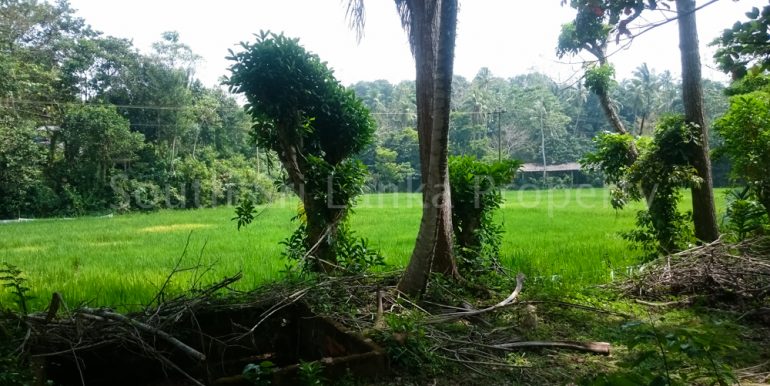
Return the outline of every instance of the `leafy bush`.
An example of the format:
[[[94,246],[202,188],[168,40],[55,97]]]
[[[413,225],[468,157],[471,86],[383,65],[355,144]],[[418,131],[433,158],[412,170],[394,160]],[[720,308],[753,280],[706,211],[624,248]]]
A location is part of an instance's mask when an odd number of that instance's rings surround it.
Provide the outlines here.
[[[252,118],[253,135],[259,147],[277,152],[288,178],[287,183],[302,202],[306,216],[304,249],[314,263],[313,270],[327,272],[337,266],[337,241],[347,237],[339,232],[355,197],[361,194],[366,174],[363,164],[353,158],[372,142],[374,131],[374,123],[362,101],[350,90],[345,88],[334,78],[333,73],[318,56],[306,51],[296,39],[268,32],[261,32],[254,43],[242,43],[243,50],[228,57],[235,63],[230,68],[232,75],[226,81],[232,92],[243,93],[249,102],[247,109]],[[297,251],[288,251],[292,256]]]
[[[270,361],[263,361],[258,364],[252,363],[247,364],[242,371],[242,376],[246,381],[255,386],[265,386],[271,384],[272,375],[275,369],[275,364]]]
[[[726,229],[739,241],[743,240],[751,235],[762,231],[764,225],[768,224],[768,218],[762,205],[757,200],[750,189],[747,187],[743,189],[737,189],[729,191],[727,197],[727,209],[725,215]]]
[[[396,364],[412,371],[426,372],[435,368],[440,360],[432,348],[432,343],[426,335],[426,331],[420,320],[420,315],[409,312],[399,314],[389,313],[385,314],[385,319],[388,329],[380,332],[378,341],[382,343],[390,359]]]
[[[300,359],[298,370],[298,374],[300,382],[303,386],[317,386],[324,385],[326,380],[323,375],[323,364],[319,361],[314,361],[306,362]]]
[[[715,129],[724,139],[724,143],[717,153],[725,155],[731,160],[733,165],[732,172],[734,178],[744,181],[752,190],[770,216],[770,92],[756,91],[748,94],[733,97],[728,112],[715,123]]]
[[[365,238],[355,238],[355,233],[349,230],[346,223],[341,223],[333,244],[337,263],[343,274],[358,274],[378,266],[386,266],[384,258],[379,251],[371,248]],[[307,225],[303,220],[301,225],[288,237],[280,243],[285,247],[282,254],[287,260],[297,262],[302,274],[315,271],[314,267],[317,263],[314,257],[309,254],[306,242],[307,236]],[[302,215],[298,215],[295,219],[302,220]]]
[[[640,247],[652,258],[660,253],[665,254],[674,252],[683,248],[693,240],[689,214],[679,212],[678,204],[681,199],[680,189],[687,188],[702,183],[691,163],[691,159],[697,150],[699,134],[697,128],[685,122],[684,117],[671,115],[660,118],[654,138],[650,141],[640,139],[635,142],[640,156],[634,161],[629,155],[629,150],[634,140],[629,135],[611,134],[602,134],[595,139],[597,151],[586,155],[582,163],[590,168],[603,172],[607,182],[615,185],[612,191],[612,204],[614,208],[621,209],[630,201],[646,200],[648,210],[637,213],[637,229],[623,233],[623,237]]]
[[[624,370],[613,374],[605,374],[580,383],[594,386],[615,385],[702,385],[733,385],[738,381],[731,369],[724,361],[726,356],[736,351],[736,342],[731,338],[714,332],[707,326],[686,326],[682,327],[656,326],[650,323],[632,322],[622,326],[629,338],[628,346],[632,354],[618,365]]]
[[[511,181],[522,162],[511,160],[489,163],[479,161],[469,156],[449,158],[449,173],[451,192],[453,229],[458,253],[460,268],[464,270],[486,270],[496,264],[500,248],[502,229],[494,222],[493,215],[495,210],[499,208],[503,200],[500,190],[501,186]]]

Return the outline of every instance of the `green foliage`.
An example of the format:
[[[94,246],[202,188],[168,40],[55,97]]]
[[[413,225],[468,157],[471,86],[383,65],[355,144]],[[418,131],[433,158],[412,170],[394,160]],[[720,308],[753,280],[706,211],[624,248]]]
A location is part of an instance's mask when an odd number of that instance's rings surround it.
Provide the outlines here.
[[[647,385],[652,386],[661,385],[676,386],[681,385],[704,384],[725,386],[734,384],[738,381],[730,366],[725,363],[725,358],[736,351],[738,343],[730,337],[714,333],[714,326],[657,326],[651,323],[631,322],[623,326],[624,332],[630,336],[628,347],[632,352],[630,357],[619,364],[624,370],[618,373],[602,375],[580,383],[593,386],[606,385]]]
[[[732,172],[734,177],[745,182],[753,191],[766,210],[770,215],[770,92],[756,91],[745,95],[738,95],[731,98],[731,104],[727,113],[715,123],[715,129],[724,139],[724,143],[718,152],[727,156],[732,162]]]
[[[591,45],[596,46],[601,46],[609,38],[610,27],[602,22],[602,20],[594,17],[586,17],[582,14],[578,14],[577,20],[562,25],[560,34],[558,38],[557,52],[557,56],[561,58],[566,55],[578,55],[582,50]]]
[[[623,134],[604,132],[594,138],[595,151],[586,154],[581,161],[583,167],[595,171],[602,172],[607,183],[614,184],[618,184],[622,182],[634,160],[630,154],[631,147],[634,143],[634,138],[627,134]]]
[[[699,129],[690,124],[686,123],[683,116],[666,116],[661,118],[650,146],[642,153],[637,161],[629,170],[628,179],[634,187],[628,190],[640,189],[631,197],[641,195],[646,197],[648,205],[648,214],[639,214],[637,221],[638,231],[633,231],[626,234],[626,239],[648,245],[644,249],[651,250],[650,238],[644,235],[653,235],[658,245],[657,252],[667,254],[680,250],[692,241],[692,232],[689,228],[689,215],[679,213],[678,204],[681,199],[680,189],[694,186],[702,182],[689,162],[697,150],[699,139]]]
[[[331,164],[322,158],[308,155],[306,161],[306,168],[304,172],[306,182],[304,186],[305,192],[303,199],[305,207],[305,214],[310,221],[324,222],[329,224],[343,220],[334,218],[340,215],[340,211],[350,208],[353,204],[356,197],[363,193],[363,189],[367,174],[366,168],[360,161],[353,159],[346,159],[336,164]]]
[[[344,222],[339,224],[339,229],[332,243],[334,254],[336,258],[336,263],[341,269],[341,273],[350,275],[363,273],[372,268],[386,266],[384,257],[378,250],[371,247],[367,239],[356,237],[354,232]],[[315,271],[316,262],[313,256],[308,253],[308,240],[307,225],[303,222],[290,236],[279,243],[285,247],[281,255],[288,260],[298,263],[301,275]]]
[[[578,38],[578,42],[596,47],[605,45],[611,29],[617,33],[616,41],[618,41],[621,35],[631,35],[628,25],[641,15],[644,10],[655,10],[659,8],[659,0],[561,0],[562,5],[568,4],[578,11],[573,25],[574,33]],[[577,39],[567,39],[568,43]]]
[[[609,93],[615,84],[614,77],[615,71],[613,66],[609,64],[605,64],[588,68],[585,73],[585,85],[587,89],[598,95]]]
[[[765,209],[758,201],[749,187],[741,189],[736,189],[728,191],[727,206],[725,215],[726,227],[739,242],[752,235],[762,231],[764,226],[769,223]]]
[[[694,241],[692,235],[691,212],[681,213],[671,208],[679,201],[678,195],[672,204],[654,205],[654,214],[649,210],[641,210],[637,212],[636,229],[625,231],[620,233],[622,237],[632,243],[632,247],[641,249],[645,254],[647,259],[652,259],[662,254],[669,254],[682,249]],[[659,218],[653,217],[657,215]]]
[[[23,315],[27,315],[29,311],[28,305],[29,296],[26,294],[31,290],[26,286],[27,279],[22,276],[22,271],[17,267],[6,262],[4,262],[2,268],[0,268],[0,282],[4,288],[9,288],[16,301],[19,310]]]
[[[375,156],[371,174],[372,182],[375,188],[384,188],[390,186],[397,186],[405,180],[415,174],[415,169],[407,162],[398,163],[398,153],[394,150],[389,149],[378,145],[375,149]]]
[[[337,241],[348,237],[339,233],[350,206],[362,190],[367,171],[362,163],[352,158],[369,144],[373,138],[374,126],[367,109],[351,90],[345,89],[334,77],[332,72],[319,57],[306,51],[296,39],[267,32],[260,32],[255,43],[242,43],[243,52],[231,53],[229,59],[235,62],[230,68],[231,76],[226,82],[232,92],[243,93],[249,102],[246,108],[252,118],[254,135],[259,146],[276,151],[288,175],[288,183],[303,202],[306,222],[304,243],[316,270],[326,271],[329,265],[336,265]],[[297,251],[293,250],[288,253],[293,256]]]
[[[275,368],[275,364],[270,361],[263,361],[258,364],[252,363],[246,365],[243,370],[242,374],[245,380],[255,386],[265,386],[271,384],[272,374]]]
[[[284,248],[281,253],[282,257],[290,261],[294,261],[298,263],[302,274],[313,270],[314,261],[308,258],[307,254],[308,248],[306,244],[307,234],[306,225],[304,222],[285,239],[279,242]]]
[[[294,144],[302,154],[321,156],[331,164],[336,164],[362,150],[372,139],[374,126],[364,105],[350,90],[346,90],[334,77],[332,72],[318,56],[307,52],[296,39],[263,31],[258,35],[255,43],[242,43],[243,52],[231,53],[229,59],[235,62],[230,68],[232,75],[226,81],[232,92],[245,94],[249,102],[247,109],[254,122],[254,127],[260,146],[277,151],[281,151]]]
[[[416,372],[429,373],[440,363],[440,359],[433,350],[431,341],[426,336],[426,331],[421,322],[419,314],[406,311],[400,314],[390,313],[385,314],[385,320],[388,328],[380,332],[378,339],[384,346],[389,358],[396,364],[410,371]]]
[[[596,139],[597,147],[596,152],[588,154],[582,162],[595,170],[603,172],[607,182],[615,185],[612,194],[612,204],[614,208],[621,209],[630,201],[646,200],[648,209],[637,214],[637,229],[623,233],[623,237],[638,245],[652,258],[659,253],[668,254],[684,248],[692,239],[692,232],[689,226],[690,215],[679,213],[678,204],[681,199],[680,189],[691,187],[701,182],[690,162],[697,149],[699,141],[699,130],[692,125],[686,123],[683,116],[664,116],[660,120],[652,142],[637,141],[637,148],[640,153],[633,164],[628,152],[632,141],[632,137],[615,134],[603,134]]]
[[[755,6],[746,15],[749,20],[742,22],[738,21],[730,28],[723,31],[720,36],[710,44],[719,46],[714,56],[719,68],[723,71],[732,74],[734,78],[741,78],[751,73],[762,73],[770,68],[770,5],[766,5],[761,10]]]
[[[256,212],[256,208],[253,202],[250,198],[244,198],[239,204],[236,208],[236,216],[231,220],[237,220],[237,229],[240,230],[242,226],[250,224],[254,219]]]
[[[461,269],[468,271],[484,271],[499,264],[499,252],[502,236],[502,228],[493,220],[493,214],[502,205],[501,187],[512,181],[516,171],[521,165],[521,161],[509,160],[500,162],[486,163],[465,155],[465,157],[451,157],[449,161],[449,176],[451,192],[453,230],[457,245]]]
[[[0,115],[0,198],[0,218],[6,217],[19,217],[20,213],[27,210],[42,173],[40,169],[43,159],[42,149],[35,141],[36,135],[29,122],[20,122],[16,120],[4,120]]]
[[[748,74],[748,75],[733,82],[724,92],[729,96],[733,96],[747,94],[758,91],[770,92],[770,76],[763,74]]]
[[[300,382],[303,386],[318,386],[326,384],[326,380],[323,376],[323,364],[319,361],[314,361],[308,362],[300,360],[298,371]]]
[[[111,197],[108,184],[113,172],[114,163],[118,160],[127,163],[136,159],[137,153],[143,144],[143,137],[140,133],[130,132],[129,121],[122,117],[113,106],[84,105],[70,108],[65,113],[60,130],[54,138],[63,144],[63,157],[55,168],[66,182],[57,188],[64,192],[70,203],[71,212],[81,214],[86,211],[104,207],[108,204]]]
[[[29,0],[0,1],[0,25],[15,27],[0,29],[0,181],[0,218],[102,213],[108,210],[125,211],[217,205],[222,203],[222,185],[229,183],[215,163],[253,156],[255,152],[247,137],[248,118],[235,99],[218,89],[208,89],[192,77],[197,56],[180,40],[178,32],[165,32],[150,55],[140,54],[128,40],[102,36],[79,17],[66,1],[44,2]],[[147,197],[143,190],[153,191],[153,198]],[[116,185],[110,186],[114,176]]]
[[[368,240],[364,238],[357,238],[354,232],[348,229],[347,224],[343,224],[344,228],[340,232],[336,244],[336,252],[338,263],[345,273],[352,274],[358,274],[363,273],[372,268],[385,266],[386,264],[383,256],[378,249],[371,247]]]

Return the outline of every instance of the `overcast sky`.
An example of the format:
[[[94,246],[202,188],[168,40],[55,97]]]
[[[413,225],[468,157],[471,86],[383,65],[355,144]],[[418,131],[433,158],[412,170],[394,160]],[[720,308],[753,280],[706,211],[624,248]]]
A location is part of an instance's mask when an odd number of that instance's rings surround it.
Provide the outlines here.
[[[345,0],[234,0],[202,1],[178,0],[70,0],[72,7],[96,29],[110,35],[132,39],[137,48],[149,53],[151,42],[159,40],[161,32],[173,30],[180,32],[180,39],[205,59],[198,69],[197,76],[207,85],[215,85],[219,77],[226,74],[228,64],[225,57],[229,48],[237,50],[237,42],[254,39],[252,34],[262,30],[270,30],[298,38],[307,49],[316,53],[334,69],[337,76],[345,85],[361,80],[385,79],[392,82],[414,79],[414,63],[392,0],[367,0],[366,30],[362,41],[358,44],[345,19]],[[560,25],[574,18],[574,11],[568,7],[560,7],[560,0],[460,0],[455,69],[456,74],[471,78],[484,66],[489,67],[494,75],[508,77],[536,70],[546,73],[560,81],[567,82],[580,66],[573,64],[581,58],[565,58],[560,62],[554,54]],[[620,78],[628,76],[635,67],[644,62],[659,72],[668,69],[678,78],[680,71],[677,27],[675,21],[636,38],[630,48],[621,51],[612,57]],[[761,7],[768,4],[767,0],[721,0],[699,11],[697,15],[705,77],[727,81],[727,76],[713,70],[713,48],[707,46],[722,30],[743,19],[752,6]],[[662,17],[659,12],[647,14],[648,21]],[[619,48],[613,43],[609,51]],[[707,1],[698,0],[698,6]]]

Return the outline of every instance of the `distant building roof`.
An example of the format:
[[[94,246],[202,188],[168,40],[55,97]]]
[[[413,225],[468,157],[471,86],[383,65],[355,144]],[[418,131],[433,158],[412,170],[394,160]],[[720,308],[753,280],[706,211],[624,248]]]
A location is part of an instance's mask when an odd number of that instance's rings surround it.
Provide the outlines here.
[[[573,163],[568,163],[542,166],[544,165],[529,163],[523,164],[521,168],[520,167],[520,172],[543,172],[545,168],[545,172],[570,171],[579,171],[582,169],[579,163],[571,162]]]

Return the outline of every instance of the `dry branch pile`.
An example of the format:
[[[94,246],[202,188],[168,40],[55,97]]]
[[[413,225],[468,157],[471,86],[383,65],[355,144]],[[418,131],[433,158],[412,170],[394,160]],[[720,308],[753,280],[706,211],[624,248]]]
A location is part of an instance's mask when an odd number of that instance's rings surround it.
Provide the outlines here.
[[[300,300],[309,305],[317,315],[396,349],[408,348],[417,341],[426,355],[466,367],[481,375],[487,373],[482,368],[502,369],[515,367],[506,358],[507,352],[527,349],[550,349],[609,354],[609,344],[600,342],[574,342],[566,340],[548,341],[528,341],[522,337],[539,322],[534,302],[523,302],[518,298],[524,287],[523,275],[516,278],[514,291],[500,302],[488,300],[491,305],[486,306],[460,288],[442,284],[436,279],[434,290],[421,303],[412,302],[397,291],[398,272],[332,278],[292,284],[283,283],[264,287],[249,293],[236,292],[229,289],[229,285],[240,279],[240,274],[212,286],[165,301],[159,296],[143,311],[124,315],[105,308],[80,307],[69,310],[60,297],[55,296],[47,312],[29,315],[22,320],[28,332],[20,347],[39,363],[68,363],[76,368],[70,378],[84,378],[80,363],[94,363],[92,358],[119,347],[120,353],[104,360],[106,368],[119,361],[128,369],[154,364],[156,373],[165,374],[193,385],[214,384],[223,376],[208,369],[228,366],[228,361],[237,350],[253,349],[264,342],[255,345],[254,340],[277,335],[288,317],[286,312]],[[400,318],[414,324],[411,330],[394,329],[393,321]],[[105,368],[105,377],[119,377],[120,370]],[[292,346],[286,342],[269,342],[273,345]],[[125,360],[120,356],[129,353],[135,359]],[[563,303],[560,307],[587,307]]]
[[[224,378],[231,382],[232,374],[240,374],[245,364],[269,360],[282,366],[296,362],[294,355],[307,355],[308,350],[322,350],[328,348],[306,347],[308,342],[298,342],[297,328],[307,326],[321,334],[330,332],[324,322],[310,321],[305,306],[299,302],[331,304],[330,290],[337,287],[374,293],[382,278],[348,277],[306,282],[285,282],[264,286],[247,293],[231,290],[229,286],[242,278],[240,274],[170,299],[161,292],[140,312],[121,314],[111,309],[80,306],[69,310],[59,294],[55,293],[48,311],[28,315],[18,319],[27,331],[17,351],[27,353],[37,367],[49,368],[49,373],[40,376],[69,379],[70,384],[132,384],[121,382],[121,375],[141,367],[148,377],[137,382],[150,382],[156,379],[175,379],[186,385],[216,384]],[[356,354],[339,345],[331,348],[341,354]],[[94,363],[105,368],[94,373]],[[84,363],[90,363],[90,369],[81,368]],[[346,299],[333,299],[344,304]],[[308,293],[313,293],[314,299],[309,299]]]
[[[603,342],[577,342],[565,340],[560,336],[557,341],[530,341],[524,337],[537,328],[538,320],[546,315],[539,315],[535,305],[546,302],[530,301],[521,301],[519,297],[524,288],[524,276],[520,275],[508,282],[514,290],[501,301],[486,305],[475,303],[479,300],[468,293],[478,289],[472,288],[465,289],[453,282],[431,279],[431,289],[421,302],[413,303],[396,291],[397,276],[390,274],[381,277],[360,278],[334,281],[323,285],[329,295],[344,304],[328,310],[323,314],[342,324],[370,335],[383,345],[396,357],[414,356],[413,360],[426,362],[436,360],[454,363],[483,378],[500,369],[519,370],[527,366],[512,363],[508,358],[509,352],[527,350],[563,350],[603,355],[610,355],[610,344]],[[581,309],[588,312],[605,313],[605,311],[586,306],[564,302],[560,302],[556,307]],[[320,293],[314,290],[310,297]]]
[[[770,238],[759,238],[732,244],[720,240],[683,251],[654,261],[642,267],[637,275],[619,285],[620,289],[630,296],[657,299],[672,295],[704,295],[727,299],[764,300],[770,293]]]

